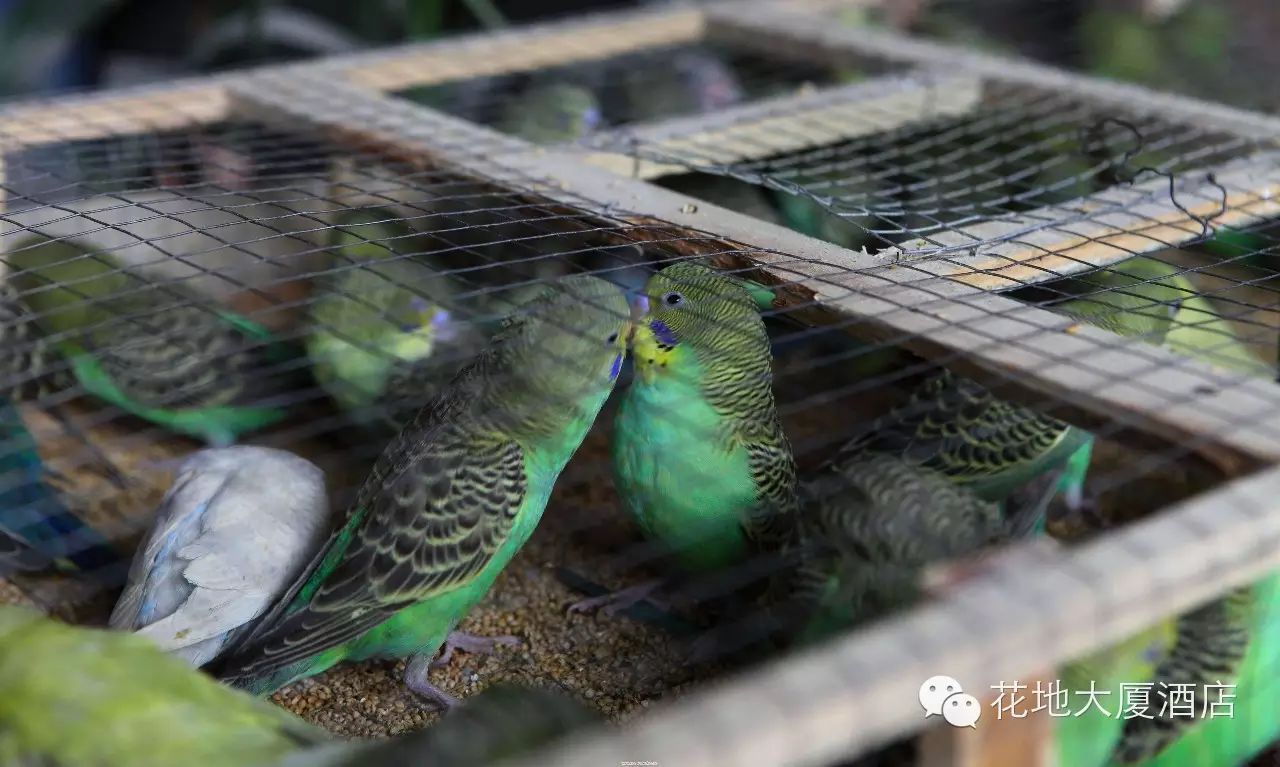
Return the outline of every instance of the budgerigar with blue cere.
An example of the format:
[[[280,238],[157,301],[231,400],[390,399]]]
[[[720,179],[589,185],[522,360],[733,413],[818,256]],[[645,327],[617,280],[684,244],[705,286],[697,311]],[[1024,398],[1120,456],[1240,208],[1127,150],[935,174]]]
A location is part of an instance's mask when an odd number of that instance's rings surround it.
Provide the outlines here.
[[[795,468],[790,446],[779,421],[773,394],[770,343],[760,312],[762,288],[687,260],[666,267],[650,278],[639,301],[643,317],[638,317],[632,345],[635,377],[617,412],[612,450],[615,479],[624,506],[646,536],[664,545],[683,568],[694,573],[720,570],[741,563],[752,553],[778,545],[794,507]],[[649,595],[659,584],[651,581],[614,594],[583,600],[570,608],[577,611],[604,606],[611,614]]]
[[[271,612],[215,665],[215,674],[237,687],[262,695],[343,662],[383,657],[409,657],[405,680],[410,689],[445,707],[456,701],[427,680],[431,661],[440,648],[483,649],[492,642],[454,633],[458,623],[485,594],[537,525],[557,478],[586,435],[619,376],[631,321],[627,299],[617,287],[591,275],[576,275],[550,284],[512,315],[486,348],[392,440],[373,468],[355,502],[307,570]]]

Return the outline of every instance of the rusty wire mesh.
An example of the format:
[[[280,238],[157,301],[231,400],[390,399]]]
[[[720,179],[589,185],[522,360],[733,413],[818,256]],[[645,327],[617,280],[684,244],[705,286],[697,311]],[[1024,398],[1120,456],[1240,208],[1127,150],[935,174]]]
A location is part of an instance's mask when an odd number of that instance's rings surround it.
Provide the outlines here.
[[[324,468],[334,509],[344,509],[391,438],[518,306],[522,292],[573,273],[595,273],[634,295],[657,269],[693,258],[778,288],[766,317],[778,414],[805,489],[850,438],[884,428],[877,419],[944,370],[1022,408],[1014,420],[1059,419],[1093,435],[1084,513],[1053,501],[1046,528],[1060,544],[1031,561],[1014,552],[965,582],[931,584],[883,615],[855,615],[826,643],[737,652],[766,612],[753,598],[730,600],[731,588],[758,586],[769,551],[717,572],[690,575],[666,599],[617,616],[566,615],[566,602],[667,574],[662,547],[641,539],[616,496],[609,453],[618,402],[637,385],[628,372],[560,480],[538,532],[464,628],[524,638],[522,650],[456,659],[435,676],[444,689],[464,695],[503,678],[560,686],[623,721],[658,703],[696,693],[611,740],[582,741],[557,760],[637,759],[694,765],[750,757],[771,764],[833,764],[915,729],[917,684],[935,673],[954,674],[978,694],[990,726],[991,683],[1048,675],[1166,617],[1216,604],[1275,565],[1274,480],[1277,349],[1273,164],[1267,141],[1136,106],[1133,111],[992,76],[881,65],[865,82],[794,91],[799,78],[754,57],[725,60],[753,88],[708,112],[663,108],[642,122],[631,107],[603,111],[609,128],[576,150],[545,151],[469,124],[501,125],[496,114],[532,76],[430,95],[438,112],[341,83],[342,65],[307,76],[264,73],[233,84],[225,116],[165,131],[111,130],[36,141],[0,126],[3,260],[17,315],[3,326],[20,332],[1,386],[53,474],[12,469],[8,488],[47,487],[126,558],[171,480],[175,460],[226,436],[217,430],[176,429],[154,410],[181,410],[241,383],[236,405],[271,409],[270,423],[232,436],[302,454]],[[282,692],[276,701],[342,735],[386,735],[421,727],[430,717],[386,663],[348,665]],[[1263,579],[1241,624],[1210,621],[1248,654],[1210,667],[1227,681],[1249,668],[1236,693],[1245,701],[1274,701],[1274,583]],[[77,622],[102,621],[123,575],[116,559],[96,589],[64,574],[14,572],[24,597]],[[406,373],[415,385],[408,400],[373,395],[323,370],[316,339],[334,337],[371,364]],[[412,335],[440,321],[457,330],[425,358],[358,339],[324,319],[336,300],[381,331]],[[1256,708],[1238,713],[1238,741],[1189,738],[1174,748],[1206,765],[1243,760],[1277,734]],[[592,69],[602,105],[610,103],[611,71],[643,72],[672,51],[659,48]],[[147,392],[151,410],[111,403],[84,365],[97,362],[119,386]],[[359,274],[398,294],[387,306],[370,303],[351,289]],[[654,421],[696,443],[704,434],[676,408]],[[177,369],[148,368],[148,348],[177,346]],[[733,672],[741,674],[724,696],[698,689]],[[214,344],[182,336],[212,323],[223,330]],[[18,432],[4,453],[29,455],[33,445]],[[706,663],[689,660],[710,639],[720,650]],[[1102,764],[1099,752],[1060,763]],[[50,351],[40,368],[26,355]]]

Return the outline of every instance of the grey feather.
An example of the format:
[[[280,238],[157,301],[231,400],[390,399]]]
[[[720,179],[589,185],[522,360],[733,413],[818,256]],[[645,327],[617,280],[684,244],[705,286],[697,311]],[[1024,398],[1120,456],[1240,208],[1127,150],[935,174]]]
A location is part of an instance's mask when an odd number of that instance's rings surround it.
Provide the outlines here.
[[[214,659],[238,633],[263,614],[304,568],[329,533],[330,517],[323,472],[312,463],[286,451],[250,446],[203,450],[184,461],[175,482],[162,501],[151,531],[135,556],[125,590],[110,619],[111,628],[136,631],[161,647],[198,667]]]

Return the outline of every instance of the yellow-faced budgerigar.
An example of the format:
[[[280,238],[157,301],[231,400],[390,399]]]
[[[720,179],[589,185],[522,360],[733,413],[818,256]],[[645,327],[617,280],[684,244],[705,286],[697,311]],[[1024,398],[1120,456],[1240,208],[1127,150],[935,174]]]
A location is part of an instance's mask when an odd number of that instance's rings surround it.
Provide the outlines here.
[[[556,479],[585,436],[612,389],[621,367],[631,319],[626,298],[616,286],[586,274],[551,283],[510,318],[484,351],[393,440],[376,463],[355,502],[310,567],[270,614],[218,663],[217,675],[235,685],[262,695],[342,662],[381,657],[411,657],[404,679],[411,689],[446,706],[455,701],[428,681],[429,662],[440,648],[483,649],[493,641],[453,633],[457,624],[484,595],[537,525]]]
[[[1063,288],[1073,296],[1054,304],[1052,308],[1120,335],[1135,337],[1230,370],[1265,375],[1271,372],[1271,367],[1242,344],[1230,325],[1178,267],[1155,258],[1137,256],[1067,281]]]
[[[421,252],[431,246],[390,212],[356,211],[342,215],[331,232],[335,254],[331,272],[323,278],[311,311],[311,330],[305,342],[317,381],[341,407],[363,423],[378,422],[396,431],[483,346],[483,334],[475,325],[464,320],[452,299],[456,287],[450,279],[422,260]]]
[[[322,471],[309,461],[285,451],[255,446],[203,450],[186,459],[161,505],[149,535],[137,551],[126,587],[111,616],[110,627],[137,633],[197,667],[206,664],[275,603],[307,565],[329,533],[329,508]]]
[[[143,639],[122,633],[69,626],[23,608],[0,605],[0,765],[58,765],[62,767],[171,767],[184,764],[229,767],[273,762],[300,747],[326,742],[328,736],[274,705],[226,688]]]
[[[76,382],[87,393],[122,410],[173,431],[217,445],[233,444],[241,434],[277,423],[288,415],[288,391],[295,385],[298,371],[289,349],[262,326],[243,316],[209,305],[181,285],[153,283],[123,269],[106,254],[92,252],[74,242],[31,238],[4,257],[13,271],[9,279],[33,314],[34,321],[69,368]]]
[[[647,536],[669,548],[683,567],[692,571],[716,570],[740,563],[754,550],[773,548],[794,505],[795,468],[790,446],[778,419],[773,392],[769,341],[760,312],[760,299],[745,282],[693,262],[681,262],[665,268],[650,278],[640,301],[643,318],[638,317],[633,343],[635,377],[617,413],[612,451],[615,479],[624,506]],[[649,595],[659,584],[652,581],[617,593],[580,601],[569,609],[579,611],[601,606],[613,613]]]
[[[501,127],[504,131],[538,144],[553,144],[577,141],[589,135],[601,126],[603,118],[600,105],[591,90],[582,86],[560,81],[549,81],[534,84],[507,102],[501,120]]]
[[[277,763],[273,767],[400,767],[404,765],[463,767],[485,767],[537,750],[577,730],[599,725],[599,714],[566,694],[552,690],[497,684],[471,697],[449,712],[437,723],[420,731],[387,740],[370,743],[328,745],[296,752]]]

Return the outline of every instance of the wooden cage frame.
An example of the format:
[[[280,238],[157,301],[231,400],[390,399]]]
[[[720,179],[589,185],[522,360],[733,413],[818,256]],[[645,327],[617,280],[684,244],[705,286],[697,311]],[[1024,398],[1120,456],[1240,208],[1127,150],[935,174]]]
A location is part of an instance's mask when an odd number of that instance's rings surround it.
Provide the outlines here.
[[[314,126],[341,143],[374,148],[390,156],[486,177],[576,208],[710,234],[747,256],[720,256],[726,265],[755,268],[766,281],[783,285],[783,301],[814,323],[839,321],[864,339],[901,338],[909,349],[1025,398],[1052,396],[1085,425],[1117,418],[1164,441],[1187,442],[1236,479],[1088,545],[1039,553],[1034,571],[998,569],[898,618],[710,687],[652,713],[620,733],[586,733],[522,763],[587,767],[635,758],[684,767],[731,764],[818,765],[925,727],[915,697],[919,681],[942,671],[971,683],[1026,679],[1280,567],[1280,388],[1103,331],[992,292],[1188,242],[1203,232],[1195,217],[1217,210],[1222,198],[1201,182],[1179,192],[1191,204],[1175,207],[1163,179],[1108,189],[1066,209],[1046,208],[948,231],[936,239],[955,250],[942,258],[904,248],[871,257],[648,184],[671,167],[610,151],[610,135],[588,145],[542,148],[386,94],[394,89],[595,59],[667,45],[714,39],[788,58],[828,62],[875,56],[907,67],[863,82],[747,104],[723,112],[635,126],[626,137],[671,150],[713,142],[722,161],[802,148],[783,127],[805,119],[808,142],[830,142],[908,124],[926,114],[961,115],[977,107],[983,83],[1013,84],[1059,92],[1127,114],[1173,119],[1247,139],[1261,148],[1250,157],[1208,170],[1227,193],[1226,212],[1214,222],[1239,226],[1280,215],[1280,119],[881,31],[843,28],[824,17],[829,1],[746,0],[613,13],[154,87],[12,104],[0,108],[0,217],[4,212],[4,157],[26,147],[207,124],[240,117]],[[1051,765],[1044,720],[1033,718],[977,731],[930,730],[923,755],[930,764]],[[950,641],[947,626],[984,624],[990,641],[981,647]],[[1089,575],[1104,572],[1111,589],[1099,589]],[[1055,608],[1051,626],[1044,621],[1046,604]],[[857,698],[844,680],[857,678]]]

